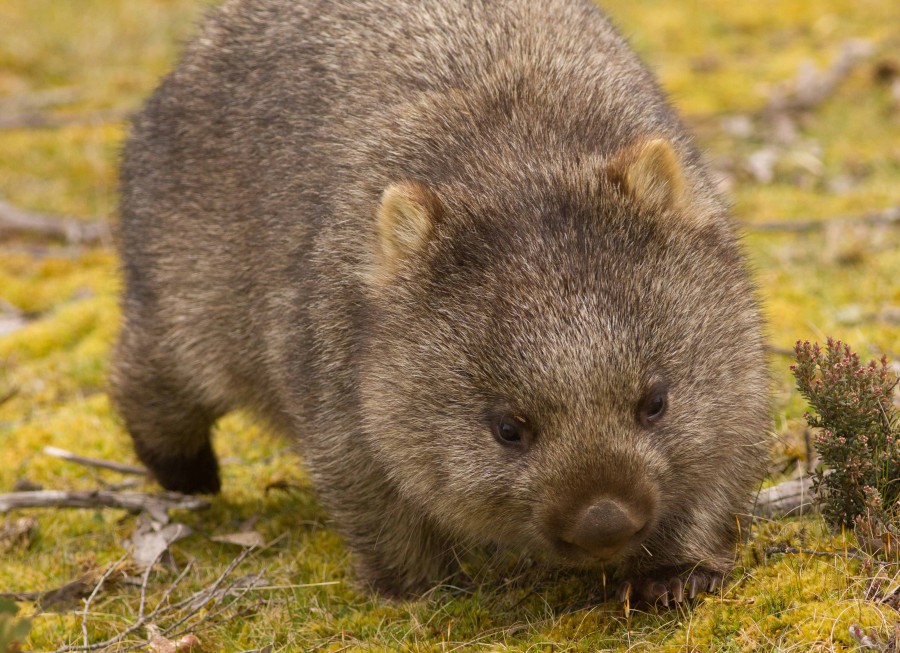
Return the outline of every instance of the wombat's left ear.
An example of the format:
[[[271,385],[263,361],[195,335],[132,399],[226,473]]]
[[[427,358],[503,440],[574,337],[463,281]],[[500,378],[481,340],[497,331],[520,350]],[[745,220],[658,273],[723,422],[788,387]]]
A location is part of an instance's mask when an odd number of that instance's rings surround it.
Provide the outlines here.
[[[408,181],[390,185],[383,193],[377,219],[377,258],[378,276],[384,279],[390,276],[396,269],[401,261],[420,249],[427,241],[442,210],[442,206],[438,197],[426,186],[418,182]]]
[[[686,208],[688,201],[688,193],[681,165],[669,141],[661,138],[655,138],[642,141],[615,154],[607,166],[608,173],[633,197],[652,210],[661,212]]]

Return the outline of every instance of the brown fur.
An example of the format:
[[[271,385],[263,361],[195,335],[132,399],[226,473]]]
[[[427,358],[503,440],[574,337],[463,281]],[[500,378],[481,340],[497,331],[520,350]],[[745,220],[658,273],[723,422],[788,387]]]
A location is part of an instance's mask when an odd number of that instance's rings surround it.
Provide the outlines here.
[[[124,327],[115,358],[114,396],[141,457],[165,487],[189,492],[218,491],[219,479],[208,428],[227,410],[247,406],[298,440],[322,501],[355,554],[362,577],[384,592],[418,591],[446,575],[457,544],[499,543],[567,564],[597,564],[559,548],[560,533],[572,532],[577,510],[602,496],[649,520],[646,532],[619,552],[619,571],[646,583],[697,567],[715,574],[730,568],[738,515],[745,512],[765,456],[766,386],[758,309],[731,224],[691,140],[653,79],[598,8],[585,0],[449,0],[421,3],[408,0],[228,0],[210,19],[135,122],[123,162],[121,247],[125,276]],[[503,413],[528,422],[528,447],[502,445],[490,430]],[[637,417],[646,393],[665,381],[669,408],[652,427]]]

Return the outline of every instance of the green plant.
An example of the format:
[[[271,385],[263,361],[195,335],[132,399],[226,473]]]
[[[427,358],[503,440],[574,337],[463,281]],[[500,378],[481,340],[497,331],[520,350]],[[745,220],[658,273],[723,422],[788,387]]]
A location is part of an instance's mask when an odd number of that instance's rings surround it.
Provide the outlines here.
[[[829,338],[824,350],[817,344],[798,341],[795,347],[797,363],[791,366],[799,390],[809,402],[814,412],[805,415],[809,426],[818,429],[814,443],[825,469],[820,466],[815,477],[815,489],[822,503],[823,514],[831,524],[851,526],[860,520],[888,525],[897,511],[897,503],[900,496],[900,426],[893,400],[897,379],[890,373],[886,357],[864,365],[847,344]]]
[[[20,644],[30,630],[30,620],[16,617],[18,611],[18,607],[14,602],[4,599],[0,599],[0,653],[13,653],[20,650]]]

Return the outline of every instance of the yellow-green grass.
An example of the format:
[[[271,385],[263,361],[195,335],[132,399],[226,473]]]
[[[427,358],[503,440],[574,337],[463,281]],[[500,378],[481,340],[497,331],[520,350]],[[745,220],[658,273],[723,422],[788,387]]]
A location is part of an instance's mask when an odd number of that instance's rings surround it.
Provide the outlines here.
[[[245,650],[274,642],[277,650],[453,650],[824,651],[852,649],[848,625],[889,626],[899,617],[891,607],[865,600],[870,570],[852,558],[765,554],[773,543],[841,551],[846,541],[828,532],[816,516],[758,523],[740,556],[735,585],[688,608],[646,615],[603,600],[602,578],[544,571],[512,557],[483,555],[466,566],[470,579],[417,601],[395,603],[371,598],[353,587],[350,558],[317,503],[300,459],[246,415],[232,415],[217,425],[216,446],[223,461],[224,492],[206,512],[176,514],[197,533],[172,547],[178,565],[197,559],[177,599],[210,583],[237,553],[235,546],[209,542],[208,536],[233,532],[249,517],[272,546],[246,560],[236,574],[262,573],[270,589],[255,590],[242,599],[247,613],[215,621],[199,634],[207,650]],[[783,350],[799,338],[843,337],[866,355],[900,351],[900,327],[885,309],[900,307],[900,230],[844,227],[802,234],[753,232],[753,223],[858,214],[900,204],[900,110],[888,84],[876,82],[871,61],[858,67],[835,94],[801,121],[800,143],[815,143],[823,172],[797,184],[784,177],[767,186],[738,175],[733,194],[737,219],[750,227],[745,241],[766,308],[770,343]],[[66,127],[0,130],[0,196],[27,209],[115,221],[117,156],[127,125],[92,115],[99,110],[133,111],[171,65],[206,3],[195,0],[8,0],[0,4],[0,112],[49,111],[74,118]],[[123,479],[113,472],[87,470],[41,454],[42,446],[54,445],[88,455],[132,462],[130,443],[105,394],[105,373],[117,326],[118,264],[111,250],[49,246],[34,239],[0,241],[0,298],[25,311],[29,325],[0,339],[0,398],[13,388],[18,394],[0,405],[0,493],[22,478],[56,489],[86,489]],[[892,0],[813,0],[668,3],[616,0],[604,4],[654,69],[692,124],[700,124],[702,143],[714,160],[745,157],[764,143],[731,137],[718,128],[720,116],[759,110],[774,85],[793,77],[805,58],[825,67],[849,37],[873,40],[874,60],[900,61],[900,6]],[[136,519],[119,510],[32,510],[39,524],[31,546],[0,553],[0,592],[52,588],[120,558]],[[786,355],[773,354],[773,456],[783,461],[802,454],[796,435],[802,430],[803,402],[793,393]],[[93,601],[88,626],[93,641],[109,636],[135,620],[139,589],[117,581]],[[71,612],[36,615],[29,649],[46,650],[81,641],[81,616]],[[148,599],[153,606],[176,573],[162,566],[150,581]],[[853,179],[849,188],[836,193],[829,182],[844,175]],[[291,491],[265,489],[275,482],[287,482]],[[62,100],[40,107],[60,87]],[[147,634],[142,629],[125,643],[136,643]]]

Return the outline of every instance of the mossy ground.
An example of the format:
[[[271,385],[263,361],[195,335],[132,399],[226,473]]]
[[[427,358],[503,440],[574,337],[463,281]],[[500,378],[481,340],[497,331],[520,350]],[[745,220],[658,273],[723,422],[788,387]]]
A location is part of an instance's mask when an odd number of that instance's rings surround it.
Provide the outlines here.
[[[181,594],[208,584],[236,554],[234,546],[210,542],[206,536],[232,532],[245,520],[258,515],[257,529],[274,545],[246,560],[239,574],[262,572],[270,589],[255,590],[242,599],[245,612],[198,632],[207,651],[238,651],[275,643],[275,650],[621,650],[823,651],[852,649],[849,624],[892,628],[899,618],[892,608],[866,599],[867,579],[874,573],[851,558],[764,554],[771,543],[841,550],[845,544],[815,517],[758,523],[742,553],[734,586],[687,609],[625,616],[620,605],[604,601],[601,578],[542,572],[514,559],[489,559],[469,566],[472,579],[463,589],[443,588],[426,599],[401,603],[373,600],[353,588],[348,555],[316,502],[299,458],[244,416],[234,414],[218,425],[216,444],[223,462],[224,492],[207,512],[177,515],[197,533],[173,546],[176,563],[198,561]],[[856,214],[900,204],[900,98],[873,73],[879,61],[900,65],[900,6],[893,0],[760,0],[750,3],[709,0],[689,3],[607,0],[604,4],[658,74],[714,159],[746,156],[762,144],[718,129],[720,116],[758,110],[774,85],[794,76],[803,58],[826,66],[847,38],[871,38],[877,53],[800,123],[800,138],[816,146],[818,170],[814,176],[777,178],[769,185],[738,177],[733,192],[736,217],[749,227],[746,243],[766,307],[772,346],[783,351],[799,338],[841,337],[865,354],[900,353],[900,228],[841,228],[799,234],[753,232],[753,223]],[[22,478],[55,489],[92,488],[122,479],[113,472],[92,472],[41,454],[45,444],[121,461],[134,459],[128,440],[103,391],[109,351],[117,328],[118,265],[111,249],[65,247],[24,238],[0,241],[0,297],[26,313],[28,325],[0,338],[0,396],[15,388],[15,396],[0,405],[0,493]],[[75,116],[136,108],[169,67],[205,6],[197,0],[5,0],[0,6],[0,115],[48,102],[49,92],[65,96],[50,109]],[[60,127],[0,130],[0,196],[26,209],[115,221],[117,156],[126,126],[100,117]],[[39,525],[31,546],[0,553],[0,591],[40,590],[57,586],[120,557],[136,520],[118,510],[35,510]],[[775,395],[773,461],[788,468],[799,454],[803,404],[792,390],[787,356],[772,354]],[[117,585],[94,600],[88,622],[91,639],[100,640],[133,622],[140,594],[135,586]],[[79,613],[38,614],[27,649],[47,650],[82,641]],[[159,598],[175,573],[162,569],[150,580],[150,603]],[[265,491],[276,480],[296,485],[291,492]],[[126,643],[140,642],[142,630]]]

